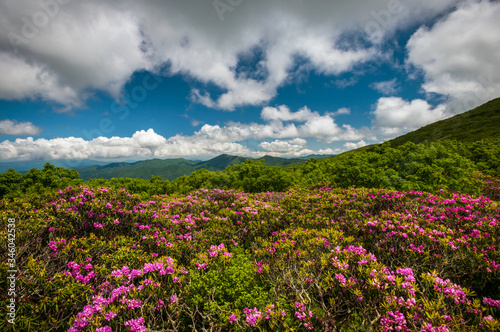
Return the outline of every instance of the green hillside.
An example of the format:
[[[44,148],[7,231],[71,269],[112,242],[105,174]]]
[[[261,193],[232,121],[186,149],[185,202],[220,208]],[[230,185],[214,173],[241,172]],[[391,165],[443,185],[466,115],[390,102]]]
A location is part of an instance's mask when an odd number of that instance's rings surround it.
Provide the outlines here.
[[[192,161],[181,158],[171,159],[154,159],[129,163],[124,162],[114,163],[102,166],[97,165],[93,166],[76,168],[83,180],[87,180],[95,178],[102,178],[106,179],[117,178],[136,178],[149,179],[153,176],[159,176],[165,180],[173,180],[184,175],[188,175],[197,170],[202,168],[210,171],[221,171],[232,165],[238,164],[242,164],[245,160],[250,159],[254,161],[258,161],[262,160],[264,166],[288,166],[304,164],[305,160],[301,159],[290,159],[267,156],[257,159],[229,155],[224,154],[206,161]]]
[[[233,156],[224,154],[216,157],[207,161],[201,162],[197,165],[196,169],[204,168],[210,171],[222,170],[231,165],[243,163],[247,158],[238,156]]]
[[[500,138],[500,97],[486,103],[467,112],[433,123],[414,131],[394,139],[390,141],[391,146],[395,147],[403,145],[407,142],[420,143],[427,141],[441,141],[446,139],[457,140],[463,143],[469,143],[485,139],[496,138]]]
[[[119,163],[112,163],[107,165],[101,166],[96,165],[87,167],[76,168],[82,179],[86,180],[94,178],[101,178],[110,179],[114,177],[118,178],[123,177],[137,177],[147,179],[154,175],[156,176],[160,176],[165,179],[171,180],[183,175],[189,174],[196,169],[196,162],[187,160],[182,158],[177,158],[175,159],[167,159],[163,160],[159,159],[154,159],[132,163],[121,162]]]

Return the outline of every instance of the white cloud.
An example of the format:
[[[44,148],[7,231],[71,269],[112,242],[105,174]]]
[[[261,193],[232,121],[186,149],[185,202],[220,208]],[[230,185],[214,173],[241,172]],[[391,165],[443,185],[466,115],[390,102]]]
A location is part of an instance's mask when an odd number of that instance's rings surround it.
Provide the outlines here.
[[[138,145],[142,147],[146,147],[151,148],[158,147],[163,145],[166,143],[166,139],[160,135],[156,134],[153,129],[148,129],[150,130],[144,131],[145,130],[138,131],[134,133],[131,139],[133,141]]]
[[[306,140],[302,138],[297,138],[299,137],[295,138],[291,140],[288,141],[292,144],[293,144],[301,146],[305,146],[307,144],[307,140]]]
[[[74,106],[80,106],[81,102],[77,91],[70,87],[62,85],[58,80],[57,76],[45,66],[37,63],[30,63],[20,58],[15,57],[11,54],[0,51],[0,72],[2,72],[2,76],[0,76],[0,99],[11,100],[40,97],[45,100],[52,101],[65,105]]]
[[[39,127],[34,125],[30,122],[22,122],[18,123],[15,121],[10,120],[0,120],[0,135],[26,136],[29,135],[37,135],[43,130]]]
[[[225,153],[228,154],[257,157],[269,153],[278,156],[301,156],[311,154],[337,154],[341,149],[322,146],[320,150],[312,150],[307,147],[308,142],[306,138],[319,142],[328,143],[345,140],[357,140],[374,136],[368,128],[356,129],[348,125],[338,126],[330,115],[322,115],[305,107],[295,112],[282,105],[276,108],[265,107],[260,114],[265,123],[245,123],[228,122],[225,126],[205,124],[191,136],[177,135],[167,138],[158,134],[152,129],[136,131],[131,137],[99,137],[89,140],[74,137],[47,139],[43,138],[35,140],[31,137],[10,141],[6,140],[0,143],[0,160],[37,160],[68,159],[97,159],[181,157],[210,157]],[[262,141],[259,146],[268,152],[253,150],[241,143],[246,140]],[[263,141],[267,139],[275,139],[271,142]]]
[[[287,141],[280,140],[276,140],[272,142],[263,142],[258,145],[267,151],[274,152],[279,152],[288,154],[302,150],[307,143],[305,139],[297,138],[296,139]]]
[[[197,120],[193,120],[195,119],[191,120],[191,125],[194,127],[196,127],[202,124],[204,122]]]
[[[369,135],[368,129],[358,130],[348,125],[338,126],[330,114],[321,115],[317,112],[304,107],[293,113],[285,104],[277,107],[264,107],[261,113],[261,118],[267,123],[261,124],[254,123],[246,124],[230,122],[226,126],[212,125],[206,124],[195,134],[205,138],[228,142],[239,141],[251,138],[259,140],[270,138],[290,138],[294,137],[309,138],[325,143],[331,143],[335,141],[360,139]]]
[[[335,155],[345,151],[339,148],[324,148],[326,149],[313,150],[307,149],[303,149],[297,152],[290,153],[290,156],[295,157],[300,157],[314,154],[317,155]]]
[[[368,144],[363,140],[360,141],[356,143],[352,142],[346,142],[343,146],[348,150],[356,149],[362,147],[366,146]]]
[[[291,112],[287,106],[283,105],[276,107],[264,107],[261,113],[261,119],[265,120],[294,121],[303,122],[314,118],[318,116],[318,113],[312,112],[306,107],[303,108],[296,112]]]
[[[374,130],[387,137],[390,136],[394,137],[405,132],[416,129],[436,121],[443,119],[445,116],[444,111],[446,106],[440,105],[434,108],[426,101],[419,99],[415,99],[410,102],[398,97],[383,97],[378,100],[375,111],[373,113],[375,117],[372,124]]]
[[[204,91],[192,90],[192,99],[209,107],[231,110],[238,106],[263,104],[275,96],[279,87],[289,83],[296,56],[304,58],[315,71],[332,76],[351,70],[355,65],[369,61],[379,56],[377,45],[367,48],[360,45],[338,45],[342,34],[347,31],[365,32],[368,26],[379,26],[378,35],[389,35],[399,28],[440,13],[458,0],[400,2],[402,11],[391,13],[386,0],[340,2],[327,0],[317,1],[312,5],[300,0],[246,1],[224,13],[222,22],[211,1],[109,0],[105,2],[96,0],[72,1],[52,9],[53,13],[48,14],[39,1],[3,0],[0,4],[0,98],[11,100],[37,97],[70,107],[80,107],[94,91],[105,91],[118,99],[124,85],[136,71],[147,70],[155,71],[167,65],[171,74],[181,74],[202,83],[213,83],[224,92],[219,96],[211,96]],[[240,55],[250,52],[257,47],[262,48],[261,71],[266,74],[259,80],[236,73]],[[388,20],[381,19],[389,9]]]
[[[399,85],[396,78],[393,79],[387,81],[375,82],[369,85],[371,86],[369,87],[385,95],[395,95],[399,90]]]
[[[349,108],[344,107],[339,109],[333,114],[336,115],[349,115],[351,112]]]
[[[105,159],[128,158],[142,158],[188,156],[212,156],[223,153],[242,155],[250,155],[255,154],[238,143],[210,141],[201,141],[195,136],[188,137],[179,135],[166,139],[150,129],[146,131],[138,131],[130,137],[100,137],[87,141],[82,138],[71,137],[50,139],[34,139],[30,137],[13,141],[3,141],[0,145],[0,152],[3,160],[42,160],[65,159]]]
[[[477,2],[469,1],[463,4],[455,11],[437,23],[430,29],[422,27],[412,36],[407,45],[409,63],[423,70],[425,77],[425,83],[423,87],[426,92],[445,95],[450,97],[447,113],[460,113],[468,110],[500,95],[500,68],[499,64],[500,54],[500,34],[496,33],[500,30],[500,2],[481,1]]]
[[[122,88],[136,70],[152,68],[147,49],[141,49],[143,40],[138,19],[131,11],[92,2],[79,2],[73,1],[63,6],[58,6],[57,14],[51,17],[47,15],[37,1],[19,3],[7,0],[0,16],[0,27],[9,34],[0,34],[0,67],[5,74],[0,79],[0,99],[17,99],[38,97],[72,107],[81,106],[90,91],[100,90],[110,93],[114,98],[119,98]],[[47,19],[43,21],[43,14]],[[13,47],[17,52],[12,52]]]
[[[337,137],[342,134],[342,130],[334,121],[328,114],[324,116],[317,116],[308,120],[302,125],[298,128],[299,136],[304,137],[312,137],[318,140],[323,142],[330,143],[336,140],[340,140]]]
[[[195,132],[196,136],[202,139],[214,140],[228,142],[242,141],[248,139],[252,139],[261,140],[269,138],[274,138],[283,139],[296,137],[307,138],[311,138],[325,143],[329,143],[346,139],[358,139],[364,137],[366,130],[361,132],[348,125],[338,126],[330,114],[323,115],[304,107],[293,113],[285,104],[277,107],[264,107],[261,112],[261,118],[266,122],[262,124],[254,123],[247,124],[234,122],[229,122],[224,126],[205,124],[199,131]]]
[[[337,111],[333,112],[327,112],[324,114],[332,117],[335,117],[339,115],[349,115],[351,112],[350,108],[344,107],[343,108],[339,108]]]
[[[341,79],[333,81],[333,84],[337,86],[340,89],[345,89],[346,87],[353,86],[358,82],[358,79],[353,77],[352,77],[348,79]]]

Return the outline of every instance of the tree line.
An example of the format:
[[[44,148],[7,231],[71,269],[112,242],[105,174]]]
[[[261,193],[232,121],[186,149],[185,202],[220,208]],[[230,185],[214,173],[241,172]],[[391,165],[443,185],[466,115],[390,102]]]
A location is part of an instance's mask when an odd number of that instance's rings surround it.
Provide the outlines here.
[[[34,168],[24,174],[11,169],[0,175],[0,198],[24,197],[56,191],[71,186],[85,185],[91,187],[99,187],[124,188],[131,193],[136,193],[146,197],[151,195],[182,194],[200,188],[234,189],[249,192],[284,191],[291,188],[307,188],[320,186],[382,188],[386,189],[432,191],[442,189],[471,194],[480,194],[483,188],[483,177],[497,179],[500,175],[500,139],[486,139],[472,143],[464,143],[453,140],[416,144],[409,142],[397,147],[391,147],[390,141],[363,150],[353,151],[330,158],[317,160],[313,158],[301,165],[284,167],[274,166],[264,166],[262,161],[247,160],[242,163],[229,166],[223,171],[211,171],[200,169],[171,181],[165,180],[158,176],[153,176],[148,180],[137,178],[113,178],[109,180],[101,178],[83,181],[76,170],[58,167],[46,162],[42,170]]]

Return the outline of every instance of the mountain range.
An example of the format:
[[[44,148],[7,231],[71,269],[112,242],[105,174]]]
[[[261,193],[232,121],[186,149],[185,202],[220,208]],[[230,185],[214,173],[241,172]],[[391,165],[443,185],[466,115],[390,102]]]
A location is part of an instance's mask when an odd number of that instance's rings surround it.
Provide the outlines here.
[[[105,165],[96,165],[75,168],[79,173],[82,179],[86,180],[94,178],[103,178],[107,179],[124,177],[149,179],[153,176],[159,176],[165,180],[173,180],[181,176],[190,174],[194,171],[204,168],[210,171],[221,171],[231,165],[240,164],[249,159],[256,161],[262,160],[264,166],[289,166],[303,164],[307,159],[314,158],[318,159],[332,156],[330,155],[313,155],[300,158],[292,158],[292,159],[267,156],[256,159],[238,156],[233,156],[224,154],[206,161],[195,161],[182,158],[170,159],[154,159],[134,162],[130,163],[126,162],[112,163]]]

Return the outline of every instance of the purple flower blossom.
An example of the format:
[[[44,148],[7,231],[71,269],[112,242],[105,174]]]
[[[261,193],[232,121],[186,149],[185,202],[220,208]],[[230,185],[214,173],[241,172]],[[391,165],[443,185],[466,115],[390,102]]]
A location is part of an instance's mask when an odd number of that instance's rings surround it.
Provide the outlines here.
[[[233,314],[229,317],[229,321],[231,325],[238,320],[236,316]]]
[[[488,306],[497,307],[495,308],[500,308],[500,300],[496,300],[489,298],[485,298],[487,297],[483,298],[483,304]]]
[[[109,321],[116,317],[118,315],[112,311],[108,311],[110,312],[105,313],[105,320]]]
[[[147,328],[144,326],[142,325],[145,323],[144,318],[141,317],[137,319],[133,319],[125,322],[124,325],[129,327],[129,331],[132,332],[147,332]]]
[[[257,322],[257,321],[261,319],[261,312],[258,311],[257,308],[252,309],[244,308],[243,311],[243,313],[247,315],[246,320],[246,321],[249,325],[253,327]]]

